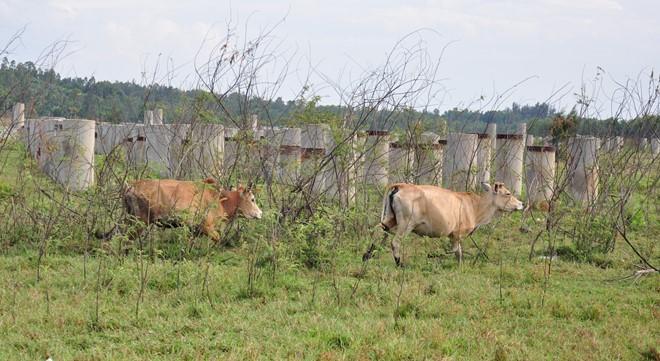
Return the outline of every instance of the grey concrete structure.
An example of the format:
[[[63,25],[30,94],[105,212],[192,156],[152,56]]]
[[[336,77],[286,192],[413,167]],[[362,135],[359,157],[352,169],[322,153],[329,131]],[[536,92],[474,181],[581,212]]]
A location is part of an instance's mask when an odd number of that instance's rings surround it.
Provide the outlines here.
[[[491,157],[495,155],[496,148],[497,124],[495,123],[488,123],[487,125],[486,134],[488,134],[488,136],[491,142]]]
[[[476,189],[477,157],[477,152],[478,138],[477,134],[453,133],[449,133],[447,139],[447,143],[444,154],[443,178],[445,187],[456,191],[468,191]]]
[[[477,173],[477,177],[476,181],[479,183],[485,182],[490,183],[491,173],[491,166],[492,158],[491,147],[492,143],[489,134],[478,134],[477,155],[476,159]]]
[[[301,128],[283,128],[278,132],[281,136],[281,140],[278,139],[277,144],[279,144],[278,165],[278,171],[277,171],[279,182],[283,184],[292,185],[296,183],[299,178],[302,153],[301,148]]]
[[[527,200],[528,206],[539,209],[548,210],[548,205],[553,196],[554,188],[556,166],[555,159],[555,148],[551,146],[528,146],[525,161],[526,177],[525,177]]]
[[[524,145],[525,137],[520,134],[497,134],[497,148],[495,158],[495,181],[504,183],[507,188],[516,196],[520,196],[522,192]]]
[[[173,174],[170,169],[170,148],[173,138],[173,133],[169,126],[163,125],[144,125],[145,148],[145,161],[148,168],[162,178],[166,178],[172,176]]]
[[[584,205],[589,205],[593,203],[598,196],[598,163],[597,165],[598,152],[597,152],[599,140],[595,137],[578,135],[569,139],[567,144],[568,158],[566,167],[569,181],[569,193],[575,201]]]
[[[192,167],[191,162],[193,157],[195,140],[193,138],[191,124],[177,123],[172,123],[163,125],[169,130],[170,138],[168,162],[169,162],[169,171],[172,177],[178,179],[189,179]]]
[[[153,125],[154,123],[154,112],[150,110],[145,110],[144,113],[144,119],[143,124],[146,125]]]
[[[143,167],[146,161],[146,139],[144,125],[131,123],[126,125],[125,133],[126,137],[122,143],[126,157],[127,162],[130,167],[138,168]]]
[[[25,126],[25,105],[22,103],[17,103],[13,106],[12,113],[12,119],[10,127],[11,132],[15,132],[21,129]]]
[[[389,157],[390,135],[388,131],[371,130],[366,132],[367,137],[365,147],[364,180],[366,184],[381,186],[385,186],[388,184],[389,164]]]
[[[48,174],[66,189],[70,191],[81,191],[86,189],[93,185],[94,181],[94,143],[95,121],[83,119],[66,119],[59,122],[56,132],[51,133],[53,147],[48,150]]]
[[[397,183],[401,182],[406,183],[414,182],[414,172],[415,150],[414,145],[404,142],[391,142],[389,146],[389,167],[388,182],[393,183]]]
[[[440,186],[442,182],[443,149],[443,145],[439,143],[440,136],[431,132],[424,132],[421,135],[415,154],[415,173],[416,177],[414,181],[417,184],[427,184]]]
[[[153,125],[163,125],[164,123],[164,113],[162,108],[159,108],[152,111],[153,123]]]
[[[334,195],[337,190],[337,179],[334,173],[333,162],[328,162],[323,166],[323,159],[327,156],[334,146],[330,126],[326,124],[309,124],[302,127],[301,132],[301,144],[302,148],[301,153],[302,164],[301,169],[301,175],[314,194],[323,194]]]
[[[233,127],[226,127],[224,130],[224,146],[223,169],[223,174],[228,174],[236,166],[237,156],[237,146],[238,148],[236,137],[240,129]]]
[[[533,146],[535,142],[535,138],[534,135],[528,134],[526,136],[526,144],[524,145],[528,146],[526,147]]]
[[[654,157],[658,157],[656,156],[660,155],[660,138],[652,138],[651,141],[651,148],[652,154]]]

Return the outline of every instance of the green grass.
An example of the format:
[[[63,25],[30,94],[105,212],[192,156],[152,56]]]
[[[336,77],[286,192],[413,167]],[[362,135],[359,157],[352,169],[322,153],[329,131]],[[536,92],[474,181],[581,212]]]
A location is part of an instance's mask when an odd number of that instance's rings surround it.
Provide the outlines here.
[[[336,270],[321,275],[314,271],[282,267],[273,275],[266,270],[257,281],[256,292],[248,293],[244,249],[218,251],[209,259],[145,262],[148,269],[144,298],[135,314],[139,289],[139,258],[92,257],[85,262],[82,256],[49,255],[44,262],[41,281],[35,282],[35,253],[3,256],[1,267],[2,283],[0,294],[0,353],[3,359],[36,359],[47,354],[61,360],[124,359],[432,359],[506,359],[510,360],[579,359],[585,360],[638,359],[657,346],[660,338],[658,297],[660,286],[657,277],[649,277],[638,283],[603,281],[621,275],[624,271],[559,261],[553,265],[551,277],[544,293],[544,262],[529,262],[503,258],[503,266],[491,263],[455,268],[453,260],[439,261],[420,255],[410,260],[410,265],[404,270],[395,269],[390,257],[380,256],[368,269],[353,298],[351,293],[361,266],[357,255],[342,254]],[[95,312],[98,280],[99,319]],[[203,287],[208,266],[208,290]]]
[[[75,220],[62,219],[45,243],[38,237],[44,234],[41,226],[21,230],[10,222],[0,221],[1,231],[0,254],[0,360],[37,360],[52,356],[54,360],[252,360],[273,359],[340,360],[653,360],[660,348],[660,277],[652,275],[637,281],[609,281],[632,273],[639,260],[619,238],[613,253],[581,255],[568,237],[542,238],[536,248],[540,251],[552,240],[561,255],[551,265],[536,256],[528,260],[530,241],[544,225],[540,213],[523,219],[519,213],[507,216],[475,233],[475,240],[488,254],[488,260],[476,257],[477,251],[467,239],[463,245],[470,254],[460,269],[453,257],[427,257],[445,252],[449,242],[412,236],[403,242],[406,268],[396,268],[387,247],[381,247],[363,271],[361,254],[376,235],[340,224],[376,224],[378,201],[367,210],[349,211],[328,208],[303,224],[290,224],[281,230],[276,243],[269,242],[276,210],[265,205],[266,217],[260,221],[241,221],[241,232],[230,247],[211,246],[202,238],[189,250],[185,232],[174,230],[153,232],[140,253],[136,244],[126,256],[116,254],[119,237],[107,244],[86,240]],[[653,264],[660,264],[658,213],[642,216],[630,231],[630,238]],[[54,206],[27,191],[24,196],[47,215]],[[16,173],[24,161],[16,148],[6,169]],[[24,187],[47,185],[56,195],[56,188],[36,172],[31,172],[34,181]],[[13,176],[3,172],[0,179],[13,193],[19,190]],[[566,219],[566,229],[580,225],[579,221],[571,216]],[[45,250],[37,276],[40,246]],[[84,202],[73,200],[70,206],[85,207]],[[527,225],[529,232],[519,232],[521,224]],[[140,274],[146,274],[142,291]],[[11,209],[6,201],[0,206]]]

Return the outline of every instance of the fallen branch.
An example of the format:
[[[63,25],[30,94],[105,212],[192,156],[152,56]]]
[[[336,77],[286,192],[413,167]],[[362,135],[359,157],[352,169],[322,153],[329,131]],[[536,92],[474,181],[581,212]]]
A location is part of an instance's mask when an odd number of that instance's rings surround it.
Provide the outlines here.
[[[655,269],[650,268],[646,269],[642,269],[634,272],[630,275],[615,279],[607,280],[610,281],[620,281],[627,280],[632,278],[633,279],[633,283],[635,283],[641,278],[648,275],[655,273],[660,273]]]

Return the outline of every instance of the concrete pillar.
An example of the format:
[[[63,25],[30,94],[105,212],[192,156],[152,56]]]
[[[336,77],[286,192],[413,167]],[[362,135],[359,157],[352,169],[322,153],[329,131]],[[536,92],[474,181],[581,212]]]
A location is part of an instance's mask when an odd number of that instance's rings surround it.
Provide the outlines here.
[[[598,138],[578,135],[569,139],[567,144],[568,148],[567,170],[569,182],[569,192],[575,201],[585,205],[591,204],[598,197],[598,169],[597,160]]]
[[[507,188],[516,196],[520,196],[522,192],[523,169],[524,143],[525,137],[520,134],[497,134],[497,148],[495,158],[495,181],[504,183]]]
[[[259,128],[258,115],[254,114],[252,114],[250,118],[250,128],[253,132],[257,132],[258,128]]]
[[[49,154],[53,147],[53,137],[55,132],[61,128],[61,123],[64,118],[47,117],[43,117],[38,119],[28,119],[25,123],[26,128],[24,132],[28,151],[37,164],[42,170],[49,158]]]
[[[55,166],[57,165],[56,161],[55,153],[58,148],[62,148],[57,143],[56,134],[63,129],[63,124],[64,118],[47,117],[43,117],[37,120],[36,133],[34,136],[35,139],[34,146],[35,144],[33,156],[39,168],[45,173],[52,177],[53,177]]]
[[[457,191],[475,190],[476,186],[477,154],[477,150],[478,138],[477,134],[453,133],[449,133],[447,139],[447,144],[444,156],[445,162],[443,169],[444,182],[445,187]]]
[[[418,146],[415,153],[415,169],[416,179],[414,180],[416,184],[442,185],[442,180],[443,147],[439,142],[440,136],[431,132],[423,132],[421,136]]]
[[[639,146],[640,150],[645,151],[647,150],[648,146],[648,139],[646,138],[641,138],[639,144]]]
[[[651,147],[652,155],[655,157],[659,155],[660,155],[660,138],[652,138],[651,141]]]
[[[388,131],[371,130],[367,132],[367,137],[365,147],[364,179],[366,184],[381,186],[386,186],[388,183],[389,161],[389,157],[390,135]]]
[[[323,171],[319,171],[320,164],[325,155],[325,148],[313,148],[307,147],[305,148],[301,148],[301,174],[304,179],[309,179],[307,186],[311,193],[318,195],[323,193],[326,189],[326,175]]]
[[[164,122],[163,113],[164,115],[163,110],[162,108],[159,108],[152,111],[153,120],[153,124],[156,125],[163,125]]]
[[[485,182],[490,183],[491,171],[491,162],[492,158],[491,151],[491,147],[492,143],[489,134],[478,134],[477,155],[476,161],[477,163],[477,182],[480,183]]]
[[[530,134],[527,134],[526,137],[526,145],[527,147],[532,146],[534,145],[535,139],[534,135]]]
[[[414,181],[414,168],[415,152],[413,147],[411,144],[403,142],[392,142],[389,146],[389,168],[388,181],[391,183],[409,183]]]
[[[551,146],[528,146],[525,159],[526,177],[526,187],[527,201],[528,205],[536,209],[549,210],[549,202],[552,198],[554,190],[554,181],[556,165],[555,162],[555,148]]]
[[[58,128],[54,134],[54,147],[51,151],[49,173],[51,177],[59,183],[66,189],[70,191],[82,191],[92,186],[94,182],[94,145],[95,121],[83,119],[66,119],[61,121]]]
[[[488,123],[487,126],[486,132],[491,142],[491,148],[490,152],[492,157],[495,153],[496,147],[497,123]]]
[[[331,132],[330,126],[326,124],[311,124],[303,126],[301,130],[302,159],[301,174],[304,179],[309,179],[312,192],[316,194],[331,192],[333,196],[337,190],[337,180],[334,173],[333,163],[326,164],[323,169],[320,169],[323,159],[331,150],[334,145]]]
[[[145,110],[144,113],[144,120],[143,124],[146,125],[153,125],[154,123],[154,116],[153,111],[149,110]]]
[[[22,103],[17,103],[13,106],[12,117],[12,122],[10,126],[11,132],[15,132],[19,130],[24,127],[25,123],[25,105]]]
[[[617,153],[623,149],[624,143],[624,139],[622,136],[619,136],[615,137],[615,152]]]
[[[301,160],[301,128],[282,128],[280,132],[281,136],[281,141],[275,144],[279,144],[278,166],[278,172],[277,172],[280,183],[288,185],[294,185],[299,179]]]
[[[355,201],[357,186],[358,182],[364,181],[364,151],[366,140],[366,133],[362,132],[354,132],[348,129],[344,129],[340,135],[335,139],[332,137],[328,146],[326,146],[326,155],[328,155],[333,148],[335,152],[329,160],[328,173],[326,173],[327,194],[332,196],[339,201],[341,207],[348,207]]]

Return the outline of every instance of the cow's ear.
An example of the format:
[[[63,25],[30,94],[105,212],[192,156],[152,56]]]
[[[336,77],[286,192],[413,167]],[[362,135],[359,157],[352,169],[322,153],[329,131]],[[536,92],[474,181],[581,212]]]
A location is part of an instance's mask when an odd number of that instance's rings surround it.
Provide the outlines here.
[[[214,178],[210,177],[207,178],[202,181],[202,182],[206,184],[217,184],[217,182]]]
[[[243,192],[245,189],[243,185],[242,184],[238,184],[238,186],[236,190],[240,192]]]
[[[494,192],[497,193],[502,186],[503,184],[499,182],[496,182],[494,185]]]
[[[485,192],[489,192],[492,191],[492,188],[490,184],[486,182],[482,182],[481,184],[482,188]]]

